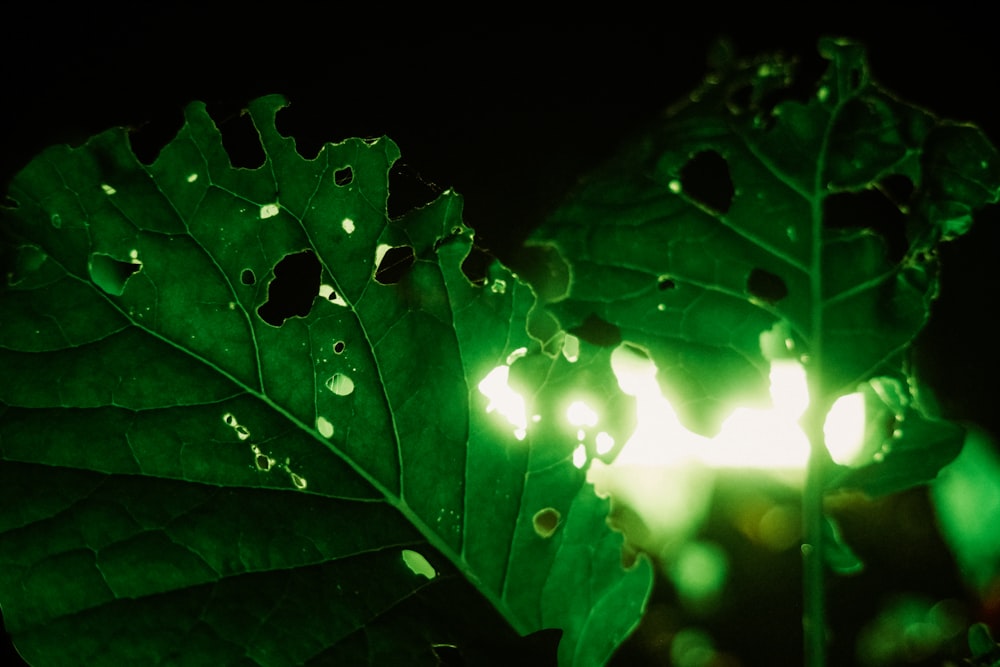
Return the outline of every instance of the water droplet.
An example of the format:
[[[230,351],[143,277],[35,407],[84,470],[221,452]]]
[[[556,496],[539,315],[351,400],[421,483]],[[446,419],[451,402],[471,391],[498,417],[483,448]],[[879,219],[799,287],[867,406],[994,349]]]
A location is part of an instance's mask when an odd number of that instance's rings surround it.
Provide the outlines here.
[[[188,183],[193,183],[197,180],[199,175],[196,173],[192,173],[188,175],[187,179],[186,179]]]
[[[267,219],[278,215],[279,211],[279,205],[271,203],[261,206],[260,211],[260,219]]]
[[[829,94],[829,89],[825,86],[821,86],[817,91],[817,98],[822,102],[828,98]]]
[[[794,226],[788,226],[786,229],[786,234],[790,241],[795,242],[798,240],[798,232]]]
[[[561,513],[554,508],[549,507],[538,511],[534,515],[532,520],[534,529],[537,535],[546,539],[551,537],[559,526],[561,521]]]
[[[668,182],[668,187],[671,192],[675,194],[679,194],[682,190],[681,182],[675,179]]]
[[[342,221],[341,225],[343,229],[348,235],[352,234],[355,230],[355,225],[354,221],[350,218],[345,217]]]
[[[334,433],[334,428],[331,422],[320,415],[317,419],[316,423],[317,429],[322,436],[329,439]]]
[[[348,376],[341,373],[336,373],[327,380],[326,386],[330,391],[339,396],[346,396],[350,394],[354,391],[354,381]]]
[[[111,185],[107,184],[101,184],[101,187],[105,194],[112,195],[116,194],[116,190]]]
[[[401,554],[404,563],[414,574],[423,576],[429,579],[433,579],[437,576],[437,572],[425,557],[419,553],[415,551],[404,549]]]
[[[493,293],[500,294],[504,294],[506,290],[507,285],[505,280],[499,279],[494,280],[490,288]]]

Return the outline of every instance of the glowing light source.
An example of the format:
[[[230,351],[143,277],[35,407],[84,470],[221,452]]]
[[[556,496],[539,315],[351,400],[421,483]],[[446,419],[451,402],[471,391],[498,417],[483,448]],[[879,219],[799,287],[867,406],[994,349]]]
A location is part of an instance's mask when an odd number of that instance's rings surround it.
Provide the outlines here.
[[[518,440],[522,440],[526,437],[527,421],[524,399],[508,385],[509,371],[509,366],[503,365],[495,368],[478,384],[478,390],[490,400],[485,411],[489,413],[495,411],[507,419],[510,424],[515,427],[514,434]]]
[[[571,425],[578,426],[596,426],[598,419],[598,415],[587,404],[582,401],[575,401],[568,407],[566,416]]]

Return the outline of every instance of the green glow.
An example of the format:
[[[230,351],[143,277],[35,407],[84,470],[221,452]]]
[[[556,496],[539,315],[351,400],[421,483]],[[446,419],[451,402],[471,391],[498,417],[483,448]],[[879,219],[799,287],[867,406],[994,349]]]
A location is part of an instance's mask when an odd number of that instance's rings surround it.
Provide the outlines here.
[[[486,408],[487,413],[496,412],[505,418],[514,427],[514,434],[518,440],[522,440],[526,437],[527,421],[524,399],[508,385],[509,371],[509,366],[504,365],[494,368],[478,385],[478,390],[490,400]]]

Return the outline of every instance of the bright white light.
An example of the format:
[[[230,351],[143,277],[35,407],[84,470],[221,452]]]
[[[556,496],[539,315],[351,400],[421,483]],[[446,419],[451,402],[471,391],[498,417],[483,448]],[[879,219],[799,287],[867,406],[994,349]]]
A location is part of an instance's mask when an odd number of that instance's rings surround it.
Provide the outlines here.
[[[824,427],[825,443],[834,461],[843,465],[849,465],[854,464],[863,446],[866,416],[864,396],[860,393],[853,393],[838,398],[827,415]]]
[[[790,421],[797,421],[804,413],[809,403],[807,380],[805,370],[800,363],[791,359],[772,360],[769,377],[770,381],[770,392],[775,411]]]
[[[568,407],[566,415],[569,422],[575,426],[596,426],[598,419],[598,415],[587,404],[582,401],[575,401]]]
[[[278,215],[279,211],[279,205],[271,203],[261,206],[260,211],[260,219],[267,219]]]
[[[518,440],[523,440],[526,436],[527,420],[524,399],[508,385],[509,366],[504,365],[494,368],[478,385],[478,389],[489,401],[486,410],[488,414],[495,411],[507,419],[510,424],[515,427],[514,433]]]
[[[582,469],[586,463],[587,459],[586,446],[581,444],[573,451],[573,464],[577,469]],[[590,474],[588,471],[588,481],[590,481]]]
[[[355,231],[355,225],[354,221],[350,218],[345,217],[342,221],[341,225],[343,230],[349,235]]]
[[[613,449],[615,442],[613,437],[606,432],[601,431],[596,435],[596,450],[599,455],[603,455],[608,453]]]

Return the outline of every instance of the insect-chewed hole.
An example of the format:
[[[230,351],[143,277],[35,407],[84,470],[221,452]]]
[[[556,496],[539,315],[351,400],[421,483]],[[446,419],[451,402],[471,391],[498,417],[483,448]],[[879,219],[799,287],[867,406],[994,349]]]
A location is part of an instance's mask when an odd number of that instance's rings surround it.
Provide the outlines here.
[[[241,273],[240,279],[242,284],[247,286],[254,285],[256,281],[256,277],[254,273],[251,269],[244,269]]]
[[[352,166],[348,165],[334,171],[334,182],[336,185],[341,187],[346,186],[353,182],[354,175]]]
[[[389,171],[389,194],[386,206],[390,219],[397,219],[412,210],[422,207],[433,201],[441,193],[441,188],[429,182],[407,164],[400,162],[396,162]]]
[[[532,520],[534,529],[537,535],[543,538],[549,538],[554,534],[560,523],[561,519],[561,513],[554,508],[549,507],[538,511],[534,515]]]
[[[275,117],[275,127],[282,136],[293,138],[296,152],[306,160],[312,160],[316,158],[328,138],[318,131],[315,114],[309,111],[309,104],[304,105],[291,105],[280,108]]]
[[[788,293],[788,289],[786,283],[780,276],[758,268],[752,269],[747,278],[747,290],[750,295],[756,298],[769,303],[774,303],[786,297]]]
[[[658,277],[657,284],[657,288],[661,291],[666,291],[671,290],[676,288],[677,286],[674,280],[670,276],[665,275]]]
[[[348,376],[342,373],[336,373],[325,382],[326,386],[333,394],[340,396],[346,396],[354,392],[355,386],[354,381]]]
[[[129,130],[128,139],[131,150],[141,163],[148,166],[154,163],[162,150],[178,133],[184,122],[184,116],[178,112],[174,112],[158,117],[154,116],[152,120]]]
[[[339,355],[343,353],[346,348],[346,343],[340,339],[333,344],[333,349],[334,353]]]
[[[415,255],[412,246],[405,245],[386,249],[381,257],[376,268],[374,276],[375,281],[383,285],[389,285],[399,283],[415,262]]]
[[[680,176],[682,190],[690,198],[716,213],[726,213],[730,208],[734,194],[734,188],[727,161],[716,151],[703,151],[693,156],[681,169]]]
[[[134,261],[129,262],[118,260],[108,255],[100,253],[94,253],[90,259],[88,267],[91,279],[100,289],[112,296],[120,296],[124,291],[127,281],[142,268],[142,264]]]
[[[570,333],[589,343],[603,347],[613,347],[618,345],[622,340],[621,330],[617,326],[606,321],[592,313],[581,325],[571,330]]]
[[[257,309],[257,313],[264,321],[273,326],[282,326],[289,317],[297,316],[304,317],[309,314],[315,296],[319,290],[321,266],[312,249],[283,257],[274,268],[274,278],[268,286],[268,300]]]
[[[242,107],[235,109],[221,105],[214,104],[209,107],[209,114],[214,120],[221,135],[223,147],[229,158],[231,166],[235,168],[256,169],[262,166],[266,160],[266,155],[260,141],[260,136],[249,115]]]
[[[901,209],[906,207],[905,201],[913,191],[907,192],[907,185],[913,186],[908,179],[885,179],[883,189],[868,189],[858,192],[847,192],[831,194],[823,199],[823,224],[828,229],[853,229],[866,228],[876,233],[883,239],[889,259],[897,263],[906,253],[908,242],[906,236],[906,217]],[[890,197],[903,197],[901,204],[897,204]]]

